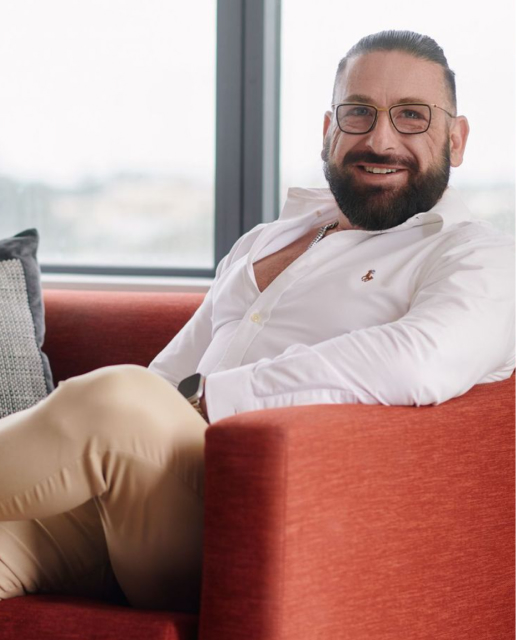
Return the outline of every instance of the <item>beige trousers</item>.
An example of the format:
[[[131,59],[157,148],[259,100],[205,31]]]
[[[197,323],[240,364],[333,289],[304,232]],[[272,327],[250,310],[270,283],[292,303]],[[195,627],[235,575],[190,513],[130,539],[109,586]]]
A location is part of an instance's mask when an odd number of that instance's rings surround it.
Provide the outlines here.
[[[32,593],[66,593],[99,597],[115,602],[124,598],[135,607],[189,610],[198,602],[200,589],[203,511],[204,438],[207,424],[180,394],[166,381],[142,367],[125,365],[105,368],[61,383],[48,398],[31,408],[0,420],[0,599]]]

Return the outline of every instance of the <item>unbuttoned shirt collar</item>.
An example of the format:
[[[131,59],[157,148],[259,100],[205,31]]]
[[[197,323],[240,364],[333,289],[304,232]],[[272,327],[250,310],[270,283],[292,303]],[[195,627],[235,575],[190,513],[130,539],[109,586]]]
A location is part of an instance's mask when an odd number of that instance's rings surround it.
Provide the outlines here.
[[[296,187],[288,190],[286,201],[278,221],[285,221],[299,218],[305,216],[311,217],[315,216],[318,225],[322,226],[338,217],[340,210],[329,188],[300,188]],[[399,225],[388,229],[371,231],[356,229],[361,233],[375,235],[403,231],[413,227],[442,222],[441,230],[451,225],[471,220],[471,215],[460,195],[453,187],[447,187],[442,197],[433,208],[426,212],[418,213]]]

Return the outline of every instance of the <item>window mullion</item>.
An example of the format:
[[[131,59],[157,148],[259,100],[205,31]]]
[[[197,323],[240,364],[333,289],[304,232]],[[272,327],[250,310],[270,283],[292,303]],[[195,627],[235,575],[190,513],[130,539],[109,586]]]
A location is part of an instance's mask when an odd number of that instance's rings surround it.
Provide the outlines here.
[[[215,197],[215,259],[217,264],[243,232],[242,219],[242,203],[243,147],[242,143],[243,107],[244,19],[244,0],[218,0],[217,9],[217,52],[216,111],[216,160]]]
[[[279,118],[280,66],[280,0],[218,0],[217,48],[217,125],[216,148],[216,214],[215,253],[217,262],[226,254],[240,235],[257,224],[276,219],[279,207]]]
[[[279,183],[279,103],[280,79],[280,0],[246,0],[245,19],[244,128],[243,145],[244,170],[243,181],[243,226],[245,231],[260,223],[274,220],[278,215]]]

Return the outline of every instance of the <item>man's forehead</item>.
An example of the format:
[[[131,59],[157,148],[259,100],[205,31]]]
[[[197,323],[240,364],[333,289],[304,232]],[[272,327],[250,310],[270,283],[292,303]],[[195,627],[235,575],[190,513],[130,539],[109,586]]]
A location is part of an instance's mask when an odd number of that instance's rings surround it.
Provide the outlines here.
[[[352,58],[348,61],[336,84],[335,97],[337,101],[374,102],[378,101],[401,102],[436,102],[445,99],[446,93],[444,70],[437,64],[401,51],[376,51],[366,53]]]

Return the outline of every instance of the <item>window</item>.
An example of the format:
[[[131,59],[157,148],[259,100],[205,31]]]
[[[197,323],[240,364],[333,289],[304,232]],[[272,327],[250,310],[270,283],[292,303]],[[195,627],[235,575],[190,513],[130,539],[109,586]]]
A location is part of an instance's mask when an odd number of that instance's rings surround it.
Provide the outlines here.
[[[34,225],[41,232],[40,262],[59,268],[97,267],[102,270],[125,267],[150,269],[171,268],[212,270],[214,266],[216,16],[216,0],[191,3],[166,0],[41,0],[11,0],[0,7],[0,76],[3,85],[0,106],[0,235],[4,237]]]
[[[283,0],[282,6],[281,171],[281,193],[284,200],[288,186],[326,187],[320,156],[322,141],[323,114],[329,108],[335,72],[339,61],[353,44],[366,35],[388,29],[407,29],[431,36],[443,47],[450,66],[456,73],[459,113],[466,115],[470,121],[471,132],[463,165],[452,171],[451,183],[458,188],[475,216],[487,219],[504,231],[514,232],[514,141],[515,137],[514,68],[514,3],[509,0],[494,0],[487,12],[485,5],[472,3],[467,5],[440,0],[424,5],[405,0],[392,4],[377,0],[362,5],[334,0]]]
[[[40,260],[45,271],[208,276],[240,235],[260,222],[276,218],[289,186],[326,186],[320,158],[323,115],[329,104],[336,65],[349,47],[365,34],[390,28],[415,30],[433,36],[443,47],[457,79],[460,112],[468,116],[472,128],[464,165],[452,172],[452,184],[458,187],[476,216],[485,217],[504,230],[514,232],[514,131],[513,4],[508,0],[495,0],[488,13],[474,3],[465,10],[446,0],[437,0],[426,9],[407,0],[392,5],[376,0],[364,7],[336,0],[201,0],[192,4],[160,0],[13,0],[0,4],[0,77],[3,81],[0,108],[0,238],[34,226],[41,232]],[[506,115],[502,128],[492,121],[494,96]]]

